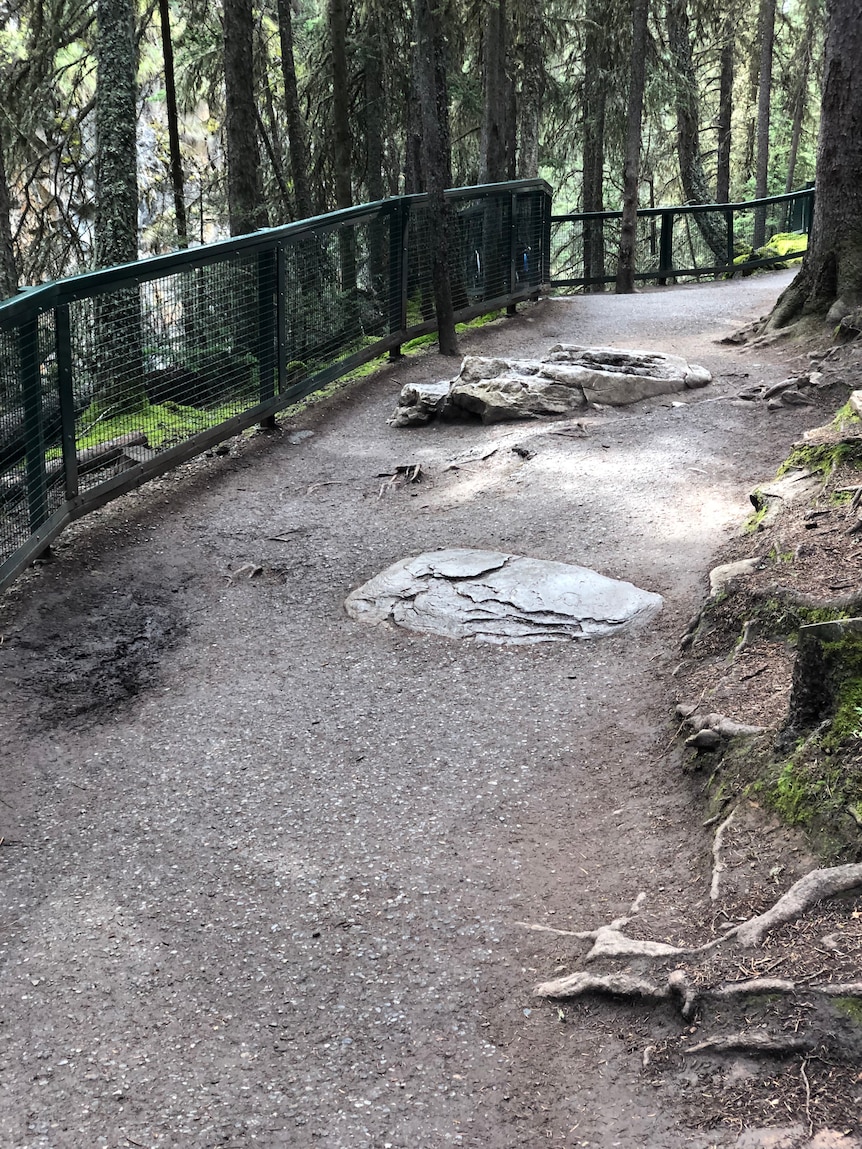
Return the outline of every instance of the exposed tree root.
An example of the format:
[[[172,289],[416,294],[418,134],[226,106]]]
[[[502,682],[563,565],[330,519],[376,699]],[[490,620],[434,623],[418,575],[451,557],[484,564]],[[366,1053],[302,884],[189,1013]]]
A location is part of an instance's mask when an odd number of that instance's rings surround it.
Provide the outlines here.
[[[771,909],[735,928],[733,932],[741,946],[748,947],[759,945],[767,933],[776,926],[792,920],[804,913],[806,909],[824,899],[862,886],[862,863],[852,863],[845,865],[812,871],[794,884],[775,904]]]
[[[683,1054],[690,1055],[706,1051],[715,1052],[749,1052],[787,1054],[795,1054],[801,1052],[810,1052],[817,1044],[815,1038],[797,1037],[774,1037],[768,1033],[756,1031],[748,1032],[744,1031],[736,1034],[709,1037],[695,1044],[682,1049]]]
[[[710,899],[714,902],[718,901],[720,894],[721,875],[725,872],[726,866],[721,857],[725,833],[733,822],[736,814],[736,806],[718,827],[714,836],[712,852],[713,856],[713,868],[710,892]]]
[[[825,599],[800,591],[795,588],[776,584],[752,592],[752,598],[757,601],[770,600],[789,606],[796,606],[812,610],[854,611],[862,607],[862,589],[855,590],[846,595]]]

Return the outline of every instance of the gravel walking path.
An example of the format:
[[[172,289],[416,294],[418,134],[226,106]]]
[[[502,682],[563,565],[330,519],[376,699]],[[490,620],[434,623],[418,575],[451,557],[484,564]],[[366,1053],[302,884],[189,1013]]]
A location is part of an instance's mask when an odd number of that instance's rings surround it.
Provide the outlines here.
[[[124,1147],[395,1149],[527,1149],[546,1144],[667,1149],[735,1144],[731,1131],[687,1129],[677,1080],[656,1089],[641,1080],[644,1034],[680,1026],[672,1014],[588,1001],[561,1008],[533,997],[532,986],[573,961],[572,940],[523,929],[522,922],[588,930],[624,913],[641,889],[648,936],[686,937],[707,921],[710,839],[701,827],[697,791],[670,753],[669,692],[679,633],[704,594],[710,557],[747,514],[747,491],[774,468],[802,427],[822,421],[822,410],[779,411],[712,399],[788,373],[779,353],[723,346],[714,341],[769,309],[788,274],[639,294],[548,300],[463,337],[464,353],[535,356],[559,340],[675,351],[714,370],[711,388],[585,417],[583,433],[563,423],[387,427],[400,383],[458,370],[432,353],[402,361],[297,419],[282,436],[245,439],[226,456],[197,461],[76,526],[59,541],[56,562],[26,575],[0,609],[4,791],[0,814],[0,1144],[16,1149]],[[341,605],[348,592],[397,558],[444,546],[484,547],[584,565],[665,596],[664,613],[647,631],[588,642],[510,649],[449,642],[350,622]],[[384,485],[398,465],[419,464],[421,482]]]

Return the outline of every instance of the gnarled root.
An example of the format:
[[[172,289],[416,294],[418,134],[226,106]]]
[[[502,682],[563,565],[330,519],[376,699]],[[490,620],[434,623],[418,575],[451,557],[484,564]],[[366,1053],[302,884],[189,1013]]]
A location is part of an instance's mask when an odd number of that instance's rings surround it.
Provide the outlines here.
[[[759,945],[770,930],[801,915],[811,906],[827,898],[862,886],[862,863],[853,863],[845,865],[812,871],[794,884],[769,910],[728,932],[725,937],[735,936],[740,945],[747,947]]]

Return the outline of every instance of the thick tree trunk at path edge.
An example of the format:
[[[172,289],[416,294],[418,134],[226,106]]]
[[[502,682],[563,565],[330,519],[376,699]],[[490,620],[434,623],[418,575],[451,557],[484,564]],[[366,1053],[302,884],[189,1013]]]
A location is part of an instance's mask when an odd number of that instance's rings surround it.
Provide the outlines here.
[[[828,10],[821,123],[817,165],[817,191],[810,243],[799,274],[781,297],[765,325],[768,330],[808,317],[834,324],[862,302],[862,9],[857,0],[831,0]]]
[[[459,354],[455,330],[453,297],[449,273],[449,232],[444,189],[451,184],[451,164],[448,134],[448,113],[442,43],[436,23],[434,0],[413,0],[414,66],[415,85],[420,105],[423,136],[423,156],[429,203],[429,241],[431,245],[433,264],[433,280],[438,331],[438,346],[441,354],[454,356]]]
[[[627,118],[627,132],[624,174],[623,205],[616,287],[617,294],[634,293],[635,250],[641,142],[642,138],[642,116],[646,66],[648,0],[632,0],[632,36],[631,69]]]

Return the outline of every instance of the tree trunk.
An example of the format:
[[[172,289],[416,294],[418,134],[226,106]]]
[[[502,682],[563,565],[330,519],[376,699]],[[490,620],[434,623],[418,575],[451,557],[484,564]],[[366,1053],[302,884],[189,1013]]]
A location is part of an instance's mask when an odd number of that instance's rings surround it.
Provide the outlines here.
[[[97,117],[96,138],[97,171],[96,182],[95,249],[96,266],[101,267],[136,260],[138,256],[137,218],[138,210],[136,139],[136,75],[137,65],[134,35],[134,7],[131,0],[99,0],[98,11]]]
[[[517,178],[537,178],[539,169],[539,142],[545,75],[540,20],[531,12],[523,29],[519,47],[521,62],[521,84],[520,97],[517,103]]]
[[[308,182],[309,163],[304,122],[300,112],[294,50],[290,0],[277,0],[277,9],[281,55],[281,65],[284,88],[285,114],[293,189],[298,219],[310,218],[314,213]]]
[[[788,715],[786,727],[798,735],[826,720],[832,719],[848,694],[862,657],[862,618],[853,618],[800,626],[799,630]]]
[[[170,23],[169,0],[159,0],[159,7],[165,78],[166,110],[168,127],[170,163],[169,168],[174,201],[175,219],[178,247],[183,250],[188,247],[188,232],[182,161],[179,133],[179,121],[177,105],[173,48]]]
[[[627,115],[626,149],[623,185],[623,205],[616,289],[617,294],[634,292],[635,252],[643,105],[646,70],[649,0],[632,0],[631,11],[632,34],[630,79]]]
[[[3,150],[2,122],[0,122],[0,301],[17,293],[18,287],[18,275],[13,247],[10,212],[10,203]]]
[[[424,171],[429,201],[429,237],[432,253],[432,271],[438,332],[438,346],[441,354],[454,356],[459,354],[455,329],[453,296],[450,278],[450,245],[452,233],[449,209],[444,196],[444,189],[451,185],[451,161],[448,116],[448,101],[444,49],[437,17],[436,0],[413,0],[414,78],[421,111]]]
[[[685,202],[689,204],[707,204],[712,202],[700,152],[700,130],[698,96],[699,87],[693,59],[689,19],[686,0],[667,0],[667,25],[669,45],[675,70],[675,94],[680,176]],[[718,264],[726,263],[727,249],[726,231],[723,218],[716,213],[697,213],[694,217],[696,225]]]
[[[734,68],[736,43],[735,38],[735,14],[731,9],[724,24],[720,63],[717,157],[716,192],[716,201],[720,203],[730,203],[731,154]]]
[[[834,324],[862,301],[862,9],[857,0],[829,0],[821,120],[817,162],[818,184],[810,242],[799,274],[782,295],[767,322],[767,328],[779,328],[807,315]]]
[[[352,143],[349,110],[349,78],[346,46],[348,26],[348,11],[347,0],[329,0],[329,34],[331,61],[333,158],[335,174],[336,207],[341,210],[353,205],[352,184]],[[352,309],[356,294],[356,250],[354,229],[348,226],[340,228],[338,234],[341,275],[341,290],[348,305],[344,323],[352,323]]]
[[[138,205],[136,140],[136,90],[137,57],[134,32],[134,6],[131,0],[98,0],[98,48],[96,91],[96,203],[94,237],[96,266],[103,267],[138,259]],[[96,300],[97,356],[96,394],[100,405],[114,415],[138,409],[145,402],[140,301],[136,288],[109,293]]]
[[[488,0],[482,38],[483,115],[480,145],[479,184],[485,184],[505,181],[513,176],[514,146],[514,124],[510,124],[511,92],[508,45],[509,38],[506,0]]]
[[[775,0],[761,0],[759,22],[761,28],[757,126],[757,152],[755,198],[765,198],[768,194],[769,139],[775,16]],[[762,248],[766,240],[766,207],[755,210],[753,245],[755,249]]]
[[[364,63],[365,145],[365,179],[368,201],[376,202],[384,198],[386,193],[383,168],[384,110],[385,98],[383,78],[383,44],[379,9],[376,4],[370,4],[362,44]],[[383,221],[374,220],[369,227],[369,264],[372,284],[378,299],[382,299],[385,281],[385,262],[386,244]]]
[[[584,117],[582,207],[583,212],[604,212],[604,176],[608,54],[606,41],[607,9],[606,0],[589,0],[585,20],[584,58],[588,63],[585,73],[583,113]],[[583,235],[584,278],[602,278],[605,273],[605,254],[604,233],[602,221],[584,221]],[[604,292],[604,283],[587,284],[585,290],[589,292]]]
[[[230,232],[232,236],[245,235],[267,225],[266,215],[263,204],[256,108],[253,78],[253,24],[251,0],[224,0],[225,133],[228,176],[228,207]]]
[[[814,47],[814,42],[818,21],[819,3],[815,0],[809,0],[806,16],[805,32],[799,48],[797,66],[794,72],[794,81],[791,97],[792,123],[791,141],[784,193],[788,194],[794,190],[795,172],[803,125],[807,108],[809,79]]]

